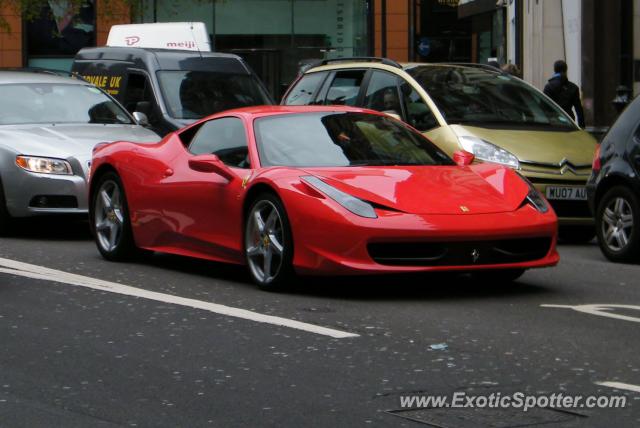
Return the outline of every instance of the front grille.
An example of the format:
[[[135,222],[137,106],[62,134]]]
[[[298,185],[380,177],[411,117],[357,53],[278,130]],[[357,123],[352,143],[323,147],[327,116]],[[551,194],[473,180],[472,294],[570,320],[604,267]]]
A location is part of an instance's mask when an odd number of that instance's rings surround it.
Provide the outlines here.
[[[59,209],[64,208],[78,208],[78,202],[76,196],[60,195],[39,195],[33,197],[30,202],[29,206],[35,208],[55,208]]]
[[[532,261],[544,258],[551,248],[552,238],[523,238],[509,240],[487,241],[437,242],[368,243],[368,251],[373,260],[379,264],[393,266],[468,266],[517,263]]]
[[[555,200],[549,200],[550,205],[552,206],[558,217],[569,218],[591,218],[592,216],[587,201],[577,201]]]

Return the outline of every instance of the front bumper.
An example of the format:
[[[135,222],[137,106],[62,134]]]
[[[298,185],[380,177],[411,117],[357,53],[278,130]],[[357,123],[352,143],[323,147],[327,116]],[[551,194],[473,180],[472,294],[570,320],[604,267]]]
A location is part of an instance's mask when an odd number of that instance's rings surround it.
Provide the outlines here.
[[[9,171],[3,171],[2,180],[8,213],[13,217],[28,217],[57,214],[72,215],[86,215],[88,211],[88,196],[87,183],[84,176],[74,175],[58,175],[31,173],[14,165]]]
[[[294,266],[297,272],[304,274],[325,275],[354,275],[410,272],[465,271],[500,269],[524,269],[554,266],[559,262],[559,256],[556,250],[557,232],[557,219],[553,213],[541,214],[531,207],[526,206],[513,213],[442,215],[416,215],[400,213],[380,212],[378,219],[366,219],[309,207],[291,220],[294,243]],[[376,263],[369,251],[369,244],[374,243],[408,244],[462,242],[483,242],[529,238],[548,238],[550,243],[548,251],[540,258],[519,263],[446,265],[391,265]]]
[[[593,226],[595,223],[587,200],[575,201],[547,200],[553,208],[558,218],[558,222],[559,226]],[[578,186],[586,187],[586,180],[574,181],[556,181],[544,180],[534,177],[527,177],[534,185],[542,195],[546,197],[547,188],[551,186],[569,187]]]

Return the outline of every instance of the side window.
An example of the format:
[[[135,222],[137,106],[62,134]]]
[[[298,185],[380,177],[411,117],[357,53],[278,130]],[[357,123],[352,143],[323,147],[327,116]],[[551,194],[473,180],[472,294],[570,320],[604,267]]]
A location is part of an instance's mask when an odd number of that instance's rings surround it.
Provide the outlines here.
[[[364,103],[364,107],[375,110],[387,113],[391,113],[401,115],[402,112],[400,104],[400,99],[398,91],[398,77],[388,72],[375,71],[372,75],[367,90]]]
[[[355,106],[356,104],[361,85],[365,75],[365,70],[347,70],[336,72],[333,80],[328,90],[324,105],[340,105]]]
[[[313,100],[312,98],[319,86],[323,81],[327,73],[311,73],[305,75],[298,81],[296,85],[289,93],[283,103],[286,105],[307,105],[311,104]]]
[[[137,73],[129,73],[123,104],[127,110],[132,113],[136,111],[144,113],[148,116],[151,116],[154,99],[152,89],[148,80],[147,76]]]
[[[209,121],[201,126],[191,141],[188,149],[193,155],[210,154],[214,154],[218,156],[223,163],[230,166],[242,168],[250,168],[248,152],[248,146],[243,123],[241,119],[233,117],[228,117]]]
[[[439,125],[435,117],[429,107],[414,88],[407,82],[404,80],[400,86],[408,123],[419,131],[427,131],[437,127]]]

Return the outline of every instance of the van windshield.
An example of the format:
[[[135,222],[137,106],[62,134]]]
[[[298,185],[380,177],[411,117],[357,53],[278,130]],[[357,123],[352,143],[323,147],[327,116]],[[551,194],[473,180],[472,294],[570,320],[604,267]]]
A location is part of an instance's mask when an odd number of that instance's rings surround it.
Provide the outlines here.
[[[265,92],[254,76],[205,71],[168,71],[164,70],[156,72],[169,114],[175,119],[197,119],[226,110],[257,105],[267,105],[272,104],[269,97]]]
[[[405,70],[426,90],[449,124],[463,124],[484,127],[507,128],[525,128],[570,131],[577,129],[570,117],[544,95],[520,80],[507,75],[478,68],[442,65],[444,66],[419,66]]]

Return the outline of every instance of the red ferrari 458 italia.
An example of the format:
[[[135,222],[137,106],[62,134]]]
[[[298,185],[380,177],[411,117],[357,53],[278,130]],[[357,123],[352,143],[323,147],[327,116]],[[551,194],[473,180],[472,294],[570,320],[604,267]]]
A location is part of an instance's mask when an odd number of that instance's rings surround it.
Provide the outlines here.
[[[490,163],[472,164],[473,156],[463,151],[454,155],[458,164],[418,132],[390,116],[367,110],[336,106],[319,107],[255,107],[219,113],[166,136],[161,142],[152,144],[121,142],[99,146],[94,151],[90,189],[91,221],[99,250],[107,260],[121,260],[143,249],[247,265],[254,281],[263,288],[277,288],[295,273],[336,275],[431,271],[465,271],[488,275],[495,280],[514,280],[527,269],[555,265],[559,259],[556,248],[557,217],[544,199],[519,173]]]

